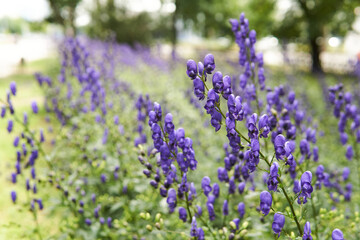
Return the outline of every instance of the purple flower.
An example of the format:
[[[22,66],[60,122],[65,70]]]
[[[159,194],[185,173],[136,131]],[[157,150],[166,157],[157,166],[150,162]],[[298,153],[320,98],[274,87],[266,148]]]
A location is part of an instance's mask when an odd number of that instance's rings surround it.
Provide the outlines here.
[[[303,173],[301,177],[301,193],[298,198],[298,202],[299,204],[304,203],[304,205],[307,201],[307,198],[311,198],[311,193],[313,192],[313,188],[311,184],[312,178],[312,173],[309,171],[307,171]]]
[[[14,95],[15,97],[17,89],[16,88],[16,84],[14,81],[10,83],[10,90],[13,96]]]
[[[238,186],[238,190],[241,195],[243,192],[244,192],[246,184],[245,182],[240,182]]]
[[[197,217],[193,216],[191,224],[190,235],[192,237],[198,237],[198,232],[196,218]]]
[[[3,106],[1,108],[1,115],[0,113],[1,118],[4,118],[6,113],[6,108],[7,107]]]
[[[19,143],[20,138],[17,136],[16,136],[13,143],[14,147],[17,147]]]
[[[185,208],[181,207],[179,209],[179,219],[183,221],[184,222],[186,222],[187,218],[187,212]]]
[[[228,205],[228,201],[226,200],[224,200],[222,211],[224,216],[227,216],[229,213]]]
[[[227,106],[228,106],[229,115],[233,116],[230,118],[232,118],[238,121],[242,121],[244,116],[244,112],[242,109],[242,100],[240,96],[235,97],[233,94],[230,94],[228,98]]]
[[[236,191],[236,186],[234,177],[233,176],[230,178],[229,185],[229,191],[228,189],[229,194],[234,194]]]
[[[280,134],[276,136],[274,140],[274,145],[276,158],[279,160],[279,159],[283,160],[284,155],[286,154],[285,147],[285,142],[286,140],[284,136]]]
[[[229,179],[227,170],[225,168],[219,167],[218,170],[218,178],[220,182],[229,182]]]
[[[344,240],[344,237],[342,231],[338,229],[334,229],[336,230],[333,230],[332,235],[332,240]]]
[[[300,192],[301,190],[301,186],[300,181],[296,180],[294,182],[293,192],[296,194]]]
[[[214,183],[212,189],[213,187],[213,194],[217,199],[219,197],[220,193],[220,188],[218,184],[216,183]]]
[[[213,88],[216,93],[221,93],[223,90],[224,85],[223,81],[223,77],[222,73],[218,71],[214,73],[212,78]]]
[[[204,72],[204,64],[202,62],[198,62],[198,71],[200,76],[203,76]]]
[[[269,214],[272,203],[272,197],[270,193],[266,191],[262,191],[260,195],[260,208],[262,212],[265,216]]]
[[[12,183],[16,183],[17,181],[17,173],[11,173],[11,179]]]
[[[106,182],[107,178],[105,174],[101,174],[101,182],[104,183]]]
[[[247,121],[248,135],[250,139],[252,139],[257,138],[258,132],[258,130],[256,126],[257,120],[257,114],[255,113],[253,114],[249,117]]]
[[[168,196],[167,201],[169,208],[170,213],[174,212],[174,210],[177,204],[177,201],[176,190],[172,188],[168,190]]]
[[[232,26],[232,31],[235,32],[238,30],[239,26],[239,21],[236,19],[230,19],[229,21]]]
[[[344,133],[340,133],[340,141],[342,145],[345,145],[346,144],[348,140],[348,136],[347,133],[343,132]]]
[[[206,73],[211,74],[214,70],[215,69],[215,65],[214,56],[211,54],[207,54],[204,59],[204,68]]]
[[[277,191],[278,183],[278,170],[279,166],[278,163],[274,162],[270,168],[270,173],[267,182],[268,187],[269,191]]]
[[[305,240],[311,240],[313,239],[311,235],[311,233],[310,222],[306,222],[305,226],[304,227],[304,233],[302,239]]]
[[[85,219],[85,224],[89,226],[90,226],[92,222],[90,222],[92,221],[88,218]]]
[[[302,139],[300,142],[300,152],[302,156],[307,158],[309,157],[311,153],[310,150],[310,146],[309,142],[305,139]]]
[[[198,228],[198,238],[196,239],[201,240],[205,240],[205,234],[202,228]]]
[[[285,216],[280,213],[275,213],[274,215],[274,219],[272,224],[272,228],[275,234],[278,234],[278,238],[279,237],[283,227],[284,227],[285,221]]]
[[[43,204],[41,199],[37,199],[36,201],[37,201],[40,211],[41,210],[43,209]]]
[[[346,153],[346,157],[350,162],[352,160],[354,153],[353,149],[351,145],[348,145],[347,148]]]
[[[202,216],[202,210],[201,206],[198,205],[196,206],[197,210],[195,214],[196,217]]]
[[[16,204],[17,195],[15,191],[11,191],[11,198],[14,204],[15,202]]]
[[[36,102],[34,100],[31,104],[32,109],[35,114],[39,113],[38,112],[38,107]]]
[[[107,225],[110,229],[112,226],[112,219],[113,218],[109,217],[107,219]]]
[[[187,72],[186,70],[187,75],[192,79],[195,79],[197,75],[197,65],[195,61],[191,59],[187,61]]]
[[[262,115],[259,119],[258,125],[259,127],[260,133],[260,137],[262,137],[267,138],[270,131],[269,121],[268,120],[268,116],[266,114]]]
[[[212,190],[212,188],[210,184],[211,181],[209,177],[206,176],[202,179],[201,186],[203,190],[205,195],[208,196],[209,194]]]
[[[348,167],[344,167],[343,171],[343,175],[341,176],[343,176],[343,180],[346,181],[349,177],[350,173],[350,169]]]
[[[319,158],[318,149],[318,148],[316,145],[313,149],[313,157],[315,162],[317,162]]]
[[[228,100],[228,96],[229,97],[231,93],[232,95],[231,82],[231,77],[227,75],[226,74],[223,78],[223,85],[224,83],[223,89],[223,93],[222,95],[224,99]]]
[[[8,122],[7,129],[9,133],[11,133],[13,129],[13,121],[12,120],[8,120]]]
[[[164,119],[165,127],[165,131],[170,134],[171,133],[173,132],[175,127],[173,123],[172,122],[173,118],[171,113],[170,113],[166,114],[166,115]]]
[[[205,97],[204,93],[205,91],[205,87],[203,81],[198,77],[196,77],[193,81],[194,89],[194,93],[196,97],[200,100],[203,100]]]
[[[215,219],[215,213],[214,209],[213,204],[209,203],[205,204],[207,205],[207,208],[209,216],[210,221],[216,220]]]
[[[241,201],[238,205],[238,208],[237,208],[239,215],[241,219],[244,217],[245,213],[245,204],[242,202]]]
[[[36,178],[36,174],[35,169],[33,166],[31,169],[31,173],[32,179],[35,179]]]
[[[40,142],[44,142],[45,140],[44,134],[42,128],[40,131]]]

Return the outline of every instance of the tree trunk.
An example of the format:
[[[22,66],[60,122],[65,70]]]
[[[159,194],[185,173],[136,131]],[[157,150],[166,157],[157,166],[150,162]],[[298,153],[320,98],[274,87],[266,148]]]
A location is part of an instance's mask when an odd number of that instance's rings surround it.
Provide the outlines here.
[[[176,51],[177,39],[177,31],[176,24],[178,17],[178,10],[179,12],[178,6],[178,2],[179,1],[175,0],[175,10],[172,16],[172,29],[171,34],[172,52],[172,57],[175,58]]]
[[[311,72],[314,73],[323,73],[322,66],[321,67],[320,52],[320,46],[317,44],[316,39],[318,37],[310,37],[309,42],[310,40],[311,54],[312,61]]]
[[[70,32],[70,36],[75,37],[77,33],[77,30],[75,24],[75,17],[76,19],[75,12],[75,8],[72,8],[72,6],[69,10],[69,22]]]

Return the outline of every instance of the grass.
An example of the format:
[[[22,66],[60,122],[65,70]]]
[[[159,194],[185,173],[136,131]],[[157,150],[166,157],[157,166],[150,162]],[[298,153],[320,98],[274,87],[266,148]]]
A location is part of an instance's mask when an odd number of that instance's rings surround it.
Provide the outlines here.
[[[14,137],[19,134],[16,122],[14,125],[14,131],[9,135],[6,129],[7,121],[1,118],[0,123],[0,187],[2,193],[0,196],[0,211],[1,215],[0,222],[0,239],[33,239],[35,226],[32,214],[26,209],[30,209],[30,206],[22,206],[25,204],[26,194],[24,191],[25,186],[12,184],[10,178],[10,173],[14,171],[15,167],[16,155],[15,149],[12,145]],[[16,82],[17,88],[17,94],[12,100],[16,110],[16,114],[21,120],[24,112],[29,113],[29,122],[30,126],[42,125],[46,127],[44,119],[45,112],[41,112],[37,115],[31,114],[31,109],[30,105],[32,101],[37,101],[40,107],[43,101],[43,94],[36,80],[33,75],[36,72],[41,72],[45,74],[53,74],[58,63],[56,59],[51,58],[27,63],[25,66],[18,67],[17,71],[13,74],[4,78],[0,78],[0,98],[4,100],[9,87],[10,82]],[[53,233],[59,229],[54,228],[57,221],[55,217],[51,222],[43,216],[49,211],[45,208],[44,212],[40,212],[38,216],[42,235],[46,233]],[[18,204],[14,205],[11,201],[9,193],[13,190],[17,191],[18,195]],[[39,198],[45,196],[40,187],[38,195]],[[39,175],[42,173],[36,173]]]
[[[174,114],[176,126],[183,126],[198,140],[198,135],[209,140],[193,144],[195,148],[207,150],[198,154],[200,172],[214,173],[214,166],[220,165],[213,160],[221,161],[222,151],[212,145],[220,146],[226,141],[224,132],[214,136],[212,129],[204,129],[204,119],[208,119],[208,116],[199,117],[198,110],[192,107],[184,93],[187,88],[191,86],[191,82],[184,75],[184,69],[182,65],[171,73],[175,76],[161,75],[154,71],[149,72],[146,78],[138,78],[138,75],[134,74],[133,69],[123,72],[121,76],[133,84],[134,88],[144,93],[149,92],[152,100],[164,102],[167,109]],[[311,74],[302,72],[290,73],[291,69],[282,69],[271,68],[268,73],[271,85],[280,84],[291,85],[297,93],[297,97],[303,100],[305,106],[314,118],[318,120],[320,128],[318,130],[324,132],[324,136],[319,141],[320,163],[333,168],[346,166],[348,162],[344,159],[345,148],[341,147],[338,140],[337,124],[330,111],[326,107],[322,92],[321,82]],[[25,186],[11,184],[10,173],[14,170],[15,158],[15,151],[12,145],[15,135],[20,133],[15,130],[11,135],[6,132],[6,121],[0,119],[0,188],[3,192],[0,196],[0,239],[36,239],[35,225],[32,214],[28,210],[30,206],[21,204],[26,200]],[[24,111],[30,112],[30,105],[32,101],[43,102],[43,94],[32,74],[37,71],[54,77],[59,64],[56,59],[46,59],[30,63],[18,69],[16,73],[8,77],[0,79],[0,98],[4,99],[10,82],[15,81],[18,88],[18,94],[13,100],[17,114],[21,118]],[[44,240],[49,236],[56,235],[61,231],[59,227],[61,219],[58,208],[53,214],[52,209],[57,208],[56,202],[52,201],[51,196],[59,194],[53,188],[47,187],[39,188],[39,197],[50,198],[46,203],[45,208],[39,215],[40,232]],[[43,126],[45,130],[47,125],[44,120],[45,112],[42,112],[35,116],[30,114],[30,124],[34,126]],[[325,79],[327,86],[338,82],[341,77],[329,74]],[[10,193],[13,189],[18,191],[18,204],[14,206],[10,199]],[[46,176],[46,165],[42,166],[44,170],[41,174],[41,162],[38,174],[40,176]],[[348,87],[354,79],[345,79]],[[48,143],[47,148],[52,147]],[[148,84],[156,82],[158,84]]]

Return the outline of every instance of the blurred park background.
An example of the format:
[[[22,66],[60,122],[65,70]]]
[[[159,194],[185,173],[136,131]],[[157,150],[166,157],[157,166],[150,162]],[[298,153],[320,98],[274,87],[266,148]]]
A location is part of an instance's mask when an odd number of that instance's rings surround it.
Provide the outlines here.
[[[257,30],[258,39],[257,50],[263,52],[266,64],[278,66],[289,64],[297,68],[314,72],[350,73],[353,69],[351,64],[360,52],[360,5],[358,1],[314,0],[255,0],[249,1],[227,0],[108,0],[14,0],[3,2],[0,11],[0,78],[13,72],[19,64],[52,56],[56,53],[56,44],[66,36],[83,35],[107,40],[112,39],[132,45],[140,44],[161,48],[161,53],[166,57],[187,57],[203,50],[218,50],[237,58],[233,36],[228,20],[239,16],[240,12],[245,12],[248,16],[251,28]]]
[[[176,59],[182,61],[183,75],[176,75],[185,79],[185,60],[189,58],[201,59],[208,52],[217,52],[217,56],[225,58],[237,63],[238,51],[229,22],[229,18],[238,18],[241,12],[245,12],[246,16],[249,20],[251,29],[256,29],[258,41],[256,45],[257,52],[263,52],[268,75],[272,75],[274,80],[291,78],[285,70],[291,70],[292,76],[296,76],[295,85],[297,92],[308,90],[310,104],[316,105],[315,112],[319,115],[325,112],[320,96],[326,85],[332,84],[349,77],[353,80],[360,71],[356,71],[356,64],[360,58],[360,5],[358,1],[345,0],[341,1],[337,0],[10,0],[1,2],[0,13],[0,93],[4,95],[11,81],[15,81],[20,89],[16,108],[21,110],[27,107],[32,100],[41,100],[43,94],[34,79],[33,74],[38,71],[48,75],[59,71],[58,44],[67,36],[87,36],[97,39],[115,41],[128,44],[135,48],[140,45],[144,45],[160,54],[162,58],[171,60]],[[33,231],[32,226],[25,224],[32,221],[32,217],[28,214],[12,207],[8,193],[11,189],[8,171],[11,167],[9,157],[14,155],[11,146],[13,137],[1,132],[0,145],[0,188],[5,194],[0,195],[0,239],[21,239],[25,231]],[[44,224],[44,230],[58,231],[54,226],[60,218],[55,218],[48,222],[44,218],[39,221]],[[44,124],[43,115],[39,115],[32,124]],[[6,129],[4,123],[0,127]]]

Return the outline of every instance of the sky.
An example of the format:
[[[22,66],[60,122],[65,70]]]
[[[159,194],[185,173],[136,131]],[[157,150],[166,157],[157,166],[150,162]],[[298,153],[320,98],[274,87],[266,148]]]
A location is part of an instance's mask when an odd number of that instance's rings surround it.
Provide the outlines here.
[[[0,0],[0,18],[6,17],[15,18],[23,18],[27,20],[34,21],[38,21],[43,19],[47,16],[49,15],[50,9],[49,11],[49,6],[46,0]]]
[[[6,17],[15,18],[23,18],[30,21],[38,21],[43,19],[48,16],[50,12],[50,8],[47,0],[0,0],[0,18]],[[143,11],[154,12],[160,10],[161,5],[159,0],[119,0],[116,2],[122,2],[127,4],[128,8],[135,12],[139,12]],[[86,10],[87,6],[91,6],[92,0],[83,0],[78,9],[78,13],[80,20],[80,24],[86,22],[84,14],[86,14]],[[169,1],[169,3],[164,5],[162,10],[170,12],[174,10],[174,4]]]

